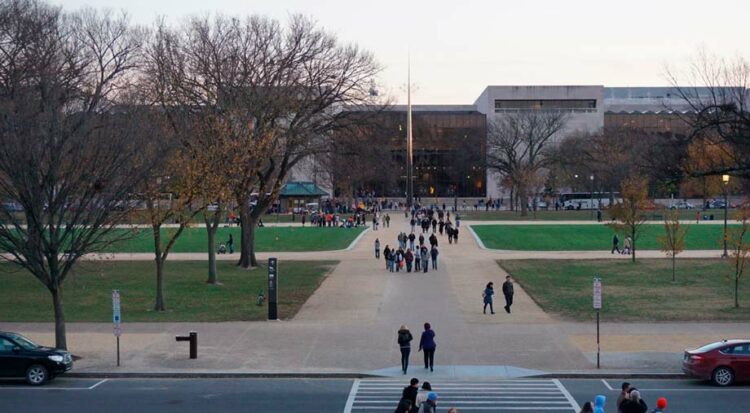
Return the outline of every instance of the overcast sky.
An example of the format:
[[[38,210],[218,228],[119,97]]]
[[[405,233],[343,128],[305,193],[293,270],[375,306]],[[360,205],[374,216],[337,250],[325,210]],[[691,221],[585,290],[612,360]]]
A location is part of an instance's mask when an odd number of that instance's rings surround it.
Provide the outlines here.
[[[418,88],[413,94],[414,103],[472,104],[486,85],[531,85],[560,84],[623,86],[647,86],[666,85],[664,66],[684,67],[700,47],[725,57],[743,56],[750,59],[750,0],[680,0],[631,0],[626,2],[607,0],[429,0],[382,0],[376,1],[304,0],[51,0],[69,11],[88,5],[99,8],[126,9],[135,23],[150,24],[160,15],[175,23],[187,15],[219,12],[228,15],[262,14],[285,20],[290,13],[302,13],[313,17],[326,29],[338,35],[340,40],[357,44],[373,52],[384,68],[380,79],[384,92],[392,94],[400,103],[405,101],[407,54],[411,50],[412,83]]]

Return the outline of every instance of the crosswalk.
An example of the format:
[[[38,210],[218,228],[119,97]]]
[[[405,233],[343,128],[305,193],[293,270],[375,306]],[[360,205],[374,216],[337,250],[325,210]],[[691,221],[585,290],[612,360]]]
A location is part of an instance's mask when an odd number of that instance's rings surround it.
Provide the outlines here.
[[[578,412],[580,407],[561,383],[555,379],[516,379],[512,380],[429,380],[433,389],[439,396],[438,411],[446,411],[450,407],[456,407],[460,413],[493,411],[504,412],[527,412],[531,411],[568,412]],[[404,387],[408,384],[408,380],[378,379],[361,379],[353,383],[344,413],[366,412],[370,413],[383,412],[392,413],[397,405]]]

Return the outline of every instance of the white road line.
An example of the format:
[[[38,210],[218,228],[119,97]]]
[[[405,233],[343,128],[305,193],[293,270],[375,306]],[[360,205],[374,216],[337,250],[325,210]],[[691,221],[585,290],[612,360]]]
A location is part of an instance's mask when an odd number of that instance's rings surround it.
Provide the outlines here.
[[[470,407],[466,407],[467,410],[485,410],[494,411],[511,410],[515,411],[522,410],[533,410],[537,411],[542,410],[569,411],[571,407],[556,407],[534,406],[503,407],[499,406],[486,407],[484,406],[472,406]],[[356,410],[386,410],[390,411],[390,409],[388,408],[373,406],[364,406],[360,407],[357,407]]]
[[[351,413],[354,402],[358,389],[359,389],[360,379],[355,379],[350,390],[350,392],[343,413]]]
[[[567,390],[561,383],[558,379],[553,379],[552,381],[556,384],[562,393],[570,403],[573,408],[573,410],[577,412],[581,410],[580,406]]]
[[[602,382],[608,390],[612,391],[615,390],[615,389],[611,387],[609,383],[604,379],[601,379]]]
[[[91,390],[104,383],[108,381],[110,379],[104,379],[100,381],[89,387],[88,386],[88,390]]]

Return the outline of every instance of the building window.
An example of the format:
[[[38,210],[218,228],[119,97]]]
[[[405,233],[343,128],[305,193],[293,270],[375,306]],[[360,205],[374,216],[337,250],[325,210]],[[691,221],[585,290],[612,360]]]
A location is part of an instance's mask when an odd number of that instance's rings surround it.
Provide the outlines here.
[[[556,99],[522,100],[501,100],[499,99],[495,101],[495,112],[530,111],[534,110],[549,111],[578,112],[596,112],[596,99]]]

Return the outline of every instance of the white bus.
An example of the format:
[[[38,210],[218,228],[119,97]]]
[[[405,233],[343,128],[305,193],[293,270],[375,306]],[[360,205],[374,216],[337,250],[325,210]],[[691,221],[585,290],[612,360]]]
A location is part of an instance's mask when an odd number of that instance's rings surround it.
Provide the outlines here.
[[[576,192],[574,193],[565,193],[560,195],[559,199],[562,209],[569,210],[585,210],[607,208],[610,204],[610,192]],[[620,194],[616,192],[613,194],[615,202],[621,202]]]

